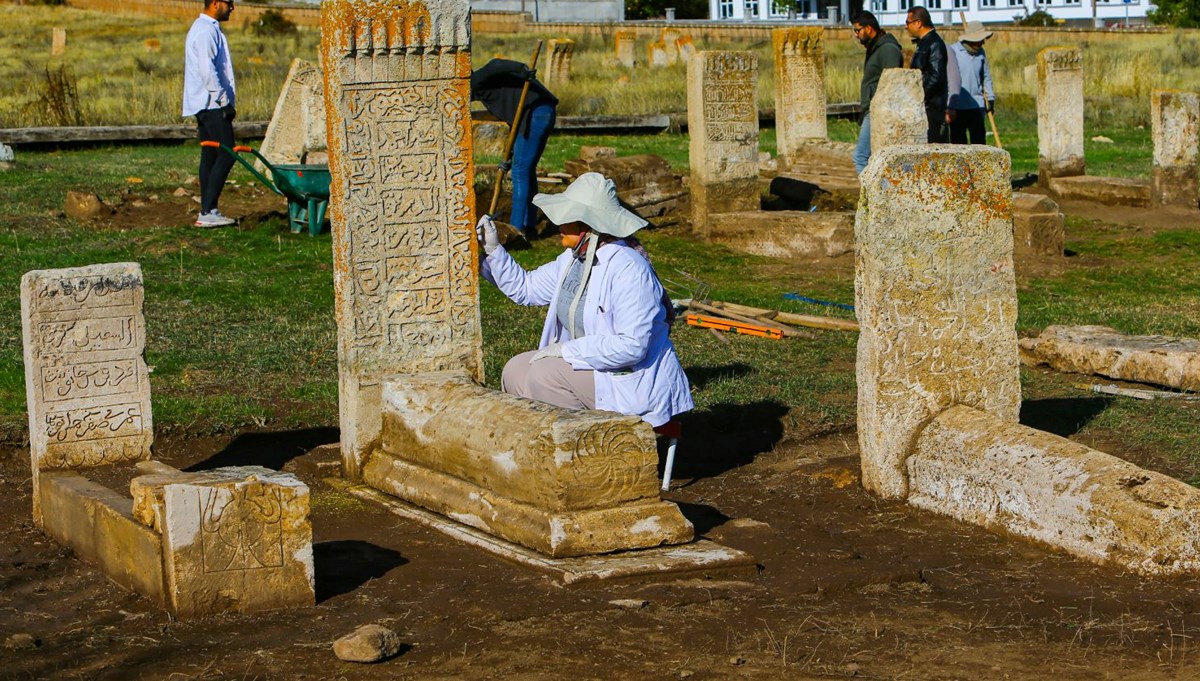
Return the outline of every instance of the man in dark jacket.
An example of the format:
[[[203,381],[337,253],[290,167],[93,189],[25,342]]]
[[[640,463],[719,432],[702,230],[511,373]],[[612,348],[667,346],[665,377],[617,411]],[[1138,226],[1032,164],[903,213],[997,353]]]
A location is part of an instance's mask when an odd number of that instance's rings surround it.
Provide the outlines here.
[[[913,37],[916,49],[911,62],[911,68],[920,70],[922,74],[924,93],[924,102],[928,123],[928,142],[935,143],[945,141],[944,131],[948,88],[947,66],[948,60],[947,48],[943,40],[934,29],[930,15],[926,8],[917,5],[908,11],[906,21],[906,30]]]
[[[536,223],[532,200],[537,188],[536,183],[537,166],[555,122],[558,99],[537,79],[534,71],[522,63],[504,59],[493,59],[471,75],[471,98],[482,102],[488,111],[511,127],[517,126],[512,159],[512,207],[509,223],[523,234]],[[520,122],[514,120],[522,90],[527,82],[529,86]]]
[[[870,104],[875,94],[882,71],[886,68],[899,68],[903,66],[903,57],[901,47],[895,38],[881,30],[877,19],[870,11],[862,11],[852,20],[852,26],[855,37],[866,49],[863,77],[860,88],[860,104],[862,112],[862,123],[853,158],[856,169],[861,174],[870,157]]]

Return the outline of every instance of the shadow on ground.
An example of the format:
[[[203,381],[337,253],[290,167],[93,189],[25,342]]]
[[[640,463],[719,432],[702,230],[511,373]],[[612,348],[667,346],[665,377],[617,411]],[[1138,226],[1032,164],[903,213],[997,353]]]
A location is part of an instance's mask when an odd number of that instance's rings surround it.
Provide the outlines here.
[[[1112,401],[1111,397],[1083,397],[1079,398],[1052,398],[1022,401],[1020,415],[1020,423],[1028,427],[1047,432],[1063,437],[1069,437],[1079,432],[1091,421],[1104,411]]]
[[[772,450],[783,438],[784,426],[782,419],[789,411],[785,405],[772,400],[739,405],[721,404],[679,415],[682,433],[677,449],[673,479],[691,479],[690,485],[700,479],[713,477],[752,462],[758,454]]]
[[[320,445],[339,441],[339,428],[321,427],[277,432],[246,433],[237,436],[222,450],[184,469],[191,472],[229,466],[260,466],[280,471],[286,463]]]
[[[391,570],[408,562],[399,552],[359,540],[337,540],[314,543],[313,547],[315,576],[316,602],[321,603],[330,598],[351,592],[371,580],[383,577]]]

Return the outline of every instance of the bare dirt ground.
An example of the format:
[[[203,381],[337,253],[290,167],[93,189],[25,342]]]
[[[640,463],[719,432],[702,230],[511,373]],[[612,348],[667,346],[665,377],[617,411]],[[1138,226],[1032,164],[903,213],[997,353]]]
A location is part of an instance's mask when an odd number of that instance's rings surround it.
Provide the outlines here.
[[[306,609],[178,622],[136,594],[123,591],[32,525],[28,452],[16,447],[0,451],[0,679],[627,679],[795,679],[818,678],[919,679],[1200,679],[1200,587],[1195,580],[1151,580],[1103,569],[1014,538],[999,535],[877,498],[861,490],[854,430],[816,432],[790,421],[786,407],[767,402],[687,420],[671,499],[679,502],[700,535],[756,555],[761,569],[756,577],[637,581],[565,588],[529,569],[510,564],[329,487],[312,471],[313,447],[338,440],[335,428],[285,432],[245,432],[222,437],[165,436],[156,442],[156,458],[182,469],[253,463],[296,472],[312,489],[317,606]],[[373,621],[398,631],[407,646],[399,656],[373,666],[340,662],[330,649],[333,639]],[[1069,435],[1075,413],[1061,400],[1027,400],[1022,420]],[[98,471],[91,476],[118,490],[127,482],[128,472]],[[1139,452],[1122,452],[1116,442],[1110,452],[1152,466]],[[33,636],[33,646],[13,646],[16,633]],[[641,607],[617,607],[618,598],[644,602]],[[142,225],[127,213],[125,227]]]

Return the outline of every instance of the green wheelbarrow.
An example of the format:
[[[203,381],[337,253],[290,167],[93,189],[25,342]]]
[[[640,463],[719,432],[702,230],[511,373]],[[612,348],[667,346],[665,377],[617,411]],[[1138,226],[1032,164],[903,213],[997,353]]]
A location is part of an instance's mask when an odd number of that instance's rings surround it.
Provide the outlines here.
[[[307,226],[310,236],[320,235],[327,208],[330,193],[331,175],[326,164],[272,164],[256,150],[246,146],[236,146],[230,148],[215,141],[200,141],[201,146],[219,148],[227,152],[268,188],[287,199],[290,231],[298,234]],[[239,154],[248,152],[256,156],[271,173],[270,180]]]

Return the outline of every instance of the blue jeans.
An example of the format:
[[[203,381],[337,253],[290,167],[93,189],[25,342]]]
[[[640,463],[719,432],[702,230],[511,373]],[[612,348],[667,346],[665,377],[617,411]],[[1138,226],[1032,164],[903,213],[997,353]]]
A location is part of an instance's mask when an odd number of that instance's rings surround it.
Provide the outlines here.
[[[527,119],[528,123],[519,130],[514,142],[511,173],[512,181],[512,208],[509,221],[517,230],[524,232],[536,223],[535,214],[531,201],[537,187],[536,182],[537,165],[544,150],[556,118],[556,107],[550,104],[542,104],[532,109]]]
[[[870,115],[868,111],[864,116],[862,121],[859,135],[853,155],[853,162],[858,173],[861,174],[868,162],[871,154],[870,123]]]

